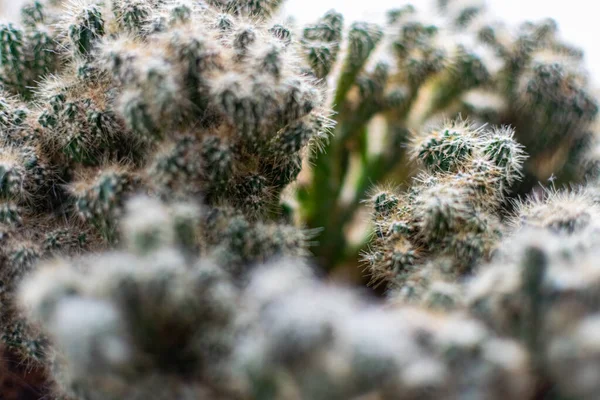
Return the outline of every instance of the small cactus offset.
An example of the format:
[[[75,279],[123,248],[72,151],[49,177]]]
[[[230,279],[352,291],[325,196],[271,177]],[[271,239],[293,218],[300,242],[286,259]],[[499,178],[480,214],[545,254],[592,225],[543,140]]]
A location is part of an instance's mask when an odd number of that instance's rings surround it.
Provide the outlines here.
[[[372,250],[363,255],[367,267],[375,280],[385,280],[393,286],[403,287],[403,293],[413,299],[419,301],[427,297],[428,287],[431,281],[446,275],[451,280],[470,272],[475,265],[488,257],[496,245],[502,230],[499,212],[507,190],[513,182],[519,180],[525,156],[522,147],[513,138],[513,131],[509,128],[477,128],[469,121],[457,120],[445,124],[424,134],[413,136],[409,153],[425,167],[425,171],[416,177],[412,186],[403,194],[392,190],[375,189],[370,201],[375,229]]]
[[[282,0],[27,0],[18,21],[0,24],[0,358],[0,384],[8,361],[35,373],[37,398],[57,400],[178,399],[254,400],[584,399],[600,397],[600,331],[598,247],[600,243],[599,135],[595,132],[598,104],[584,71],[582,51],[561,41],[555,21],[549,20],[509,27],[493,20],[481,1],[438,0],[433,3],[442,18],[430,20],[411,5],[389,11],[386,24],[350,22],[333,9],[304,28],[276,20]],[[339,280],[359,281],[361,261],[373,289],[342,285]]]

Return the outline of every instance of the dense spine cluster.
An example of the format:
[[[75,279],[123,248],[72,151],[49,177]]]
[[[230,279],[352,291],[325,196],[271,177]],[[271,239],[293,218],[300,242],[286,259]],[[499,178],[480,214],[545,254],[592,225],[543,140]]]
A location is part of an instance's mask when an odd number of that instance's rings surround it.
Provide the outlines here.
[[[291,258],[276,259],[243,274],[208,254],[197,257],[184,241],[181,226],[191,226],[203,213],[191,204],[169,205],[156,199],[137,197],[128,203],[123,229],[126,247],[110,253],[48,263],[21,287],[20,298],[31,319],[43,325],[57,351],[52,361],[58,389],[78,398],[152,397],[162,399],[173,395],[230,399],[265,398],[358,399],[368,395],[385,399],[448,398],[476,397],[529,399],[541,395],[585,397],[598,394],[594,372],[598,357],[594,337],[597,331],[595,246],[598,239],[598,205],[584,189],[574,192],[548,192],[544,198],[532,198],[520,205],[490,263],[482,262],[466,279],[432,283],[428,299],[438,298],[438,304],[409,301],[397,295],[386,308],[367,300],[352,290],[320,282],[302,260]],[[438,307],[451,291],[455,301],[452,307]],[[587,209],[569,213],[573,204],[587,205]],[[444,262],[433,256],[428,265],[440,267]],[[396,283],[407,288],[411,283]],[[454,286],[454,292],[442,285]]]
[[[495,20],[481,1],[438,1],[436,5],[440,19],[418,11],[416,7],[409,5],[389,11],[386,24],[378,28],[386,34],[382,39],[369,41],[376,47],[367,61],[349,69],[356,28],[367,25],[354,24],[347,30],[347,60],[339,62],[339,74],[329,78],[335,82],[334,94],[330,99],[337,125],[325,155],[317,158],[312,180],[302,187],[300,199],[301,213],[311,227],[324,227],[322,245],[315,250],[325,269],[334,268],[356,258],[369,239],[350,234],[361,211],[361,201],[367,196],[373,183],[410,183],[411,168],[407,168],[409,154],[405,151],[410,132],[461,115],[477,125],[511,126],[515,131],[514,139],[525,148],[529,157],[524,163],[521,180],[512,182],[509,197],[525,196],[541,181],[554,177],[559,184],[584,181],[581,160],[589,147],[597,141],[593,130],[599,107],[584,68],[580,50],[562,41],[555,22],[551,20],[524,23],[513,28]],[[317,32],[325,32],[324,38],[309,46],[309,63],[320,78],[332,69],[329,65],[339,46],[330,44],[339,21],[330,13],[308,29],[308,39],[314,38]]]
[[[290,30],[282,25],[269,25],[268,17],[278,8],[280,2],[116,1],[77,0],[61,2],[34,1],[24,6],[21,25],[11,24],[0,26],[0,76],[3,90],[0,94],[0,168],[1,278],[2,282],[0,330],[5,345],[33,366],[50,364],[54,356],[46,334],[24,319],[13,298],[20,281],[43,259],[72,256],[116,246],[128,240],[121,228],[125,204],[138,193],[168,202],[171,217],[177,221],[175,233],[186,262],[200,254],[213,254],[215,262],[241,274],[257,263],[279,255],[304,256],[313,233],[282,223],[280,197],[283,189],[299,175],[303,156],[328,138],[332,123],[323,104],[324,94],[315,77],[305,71],[300,57],[301,47],[292,41]]]
[[[54,13],[50,10],[52,6],[42,1],[35,0],[22,7],[20,24],[10,23],[0,25],[0,81],[3,86],[29,99],[33,96],[32,89],[43,76],[54,72],[60,67],[59,44],[57,40],[58,33],[53,24],[57,22]]]
[[[234,318],[239,304],[232,278],[214,262],[185,255],[186,243],[181,241],[182,225],[194,226],[200,216],[192,205],[167,205],[151,198],[134,198],[128,205],[129,211],[124,221],[123,233],[127,244],[127,251],[85,256],[72,261],[62,260],[51,262],[23,287],[22,296],[32,318],[45,327],[59,352],[51,359],[57,387],[53,389],[74,398],[115,399],[132,396],[136,398],[210,395],[227,373],[222,364],[227,360],[234,342]],[[157,379],[161,382],[162,389],[151,382]],[[189,239],[189,232],[185,232],[184,239]]]
[[[490,265],[485,266],[466,286],[465,304],[470,313],[500,335],[517,339],[524,345],[531,357],[531,368],[537,376],[538,384],[549,393],[558,393],[565,397],[586,398],[598,394],[597,377],[594,373],[598,352],[589,335],[597,335],[595,322],[598,311],[596,306],[597,278],[598,204],[586,189],[570,192],[546,192],[546,199],[533,198],[522,204],[510,222],[515,231],[502,245]]]
[[[598,104],[581,69],[581,51],[560,41],[554,21],[526,23],[513,30],[491,21],[480,1],[437,1],[444,20],[428,21],[411,5],[389,12],[386,26],[354,21],[345,28],[343,16],[333,10],[303,29],[272,22],[282,0],[34,0],[24,5],[20,23],[0,24],[0,349],[37,375],[40,397],[59,400],[176,399],[271,400],[562,399],[599,397],[600,366],[597,248],[600,241],[599,155],[591,150]],[[357,254],[370,242],[362,257],[369,276],[387,289],[383,300],[320,277]],[[358,221],[363,204],[371,210],[371,230]],[[562,190],[561,182],[581,180],[586,170],[588,185]],[[554,173],[550,189],[537,184]],[[584,170],[577,160],[587,153]]]
[[[513,138],[513,131],[509,128],[477,128],[467,121],[456,120],[413,138],[410,149],[411,155],[425,167],[425,171],[416,177],[412,186],[404,193],[388,190],[376,189],[369,202],[372,210],[375,230],[371,251],[364,254],[364,259],[375,280],[384,280],[403,287],[403,295],[418,302],[427,299],[431,282],[444,276],[452,280],[469,273],[476,264],[489,256],[501,234],[500,207],[511,184],[520,178],[522,164],[525,157],[522,147]]]
[[[586,398],[598,395],[596,367],[598,352],[594,337],[597,333],[597,255],[599,212],[596,184],[593,180],[587,186],[568,190],[547,189],[516,203],[513,215],[494,222],[503,237],[496,236],[492,243],[494,251],[484,256],[477,251],[478,259],[468,270],[455,270],[464,262],[470,260],[468,254],[446,245],[439,237],[429,237],[417,251],[409,239],[419,238],[426,219],[418,212],[420,203],[413,200],[419,196],[431,196],[432,200],[422,203],[435,205],[437,222],[434,227],[448,230],[453,226],[441,216],[465,214],[468,209],[463,201],[473,198],[455,187],[450,191],[440,186],[429,192],[422,188],[428,182],[437,181],[432,177],[417,180],[405,195],[383,190],[370,200],[377,228],[373,243],[373,252],[366,256],[374,278],[385,280],[390,288],[389,303],[395,309],[401,310],[413,304],[447,314],[463,313],[486,326],[496,336],[513,339],[527,355],[533,392],[518,398]],[[463,220],[456,224],[460,229],[447,236],[453,244],[460,241],[469,225]],[[471,250],[480,249],[486,236],[483,232],[469,237],[474,241],[467,248]],[[491,226],[485,210],[478,210],[475,215]],[[460,182],[460,173],[454,173],[452,182]],[[460,153],[454,153],[453,162],[460,163]],[[444,251],[450,250],[451,258]]]

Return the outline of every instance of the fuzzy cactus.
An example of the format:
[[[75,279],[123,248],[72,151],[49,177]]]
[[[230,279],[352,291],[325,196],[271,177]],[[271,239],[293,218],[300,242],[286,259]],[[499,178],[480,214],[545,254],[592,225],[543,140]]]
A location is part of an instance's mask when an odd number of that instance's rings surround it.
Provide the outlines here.
[[[276,259],[245,273],[231,270],[210,252],[203,256],[186,257],[177,234],[179,217],[175,207],[147,197],[136,197],[128,203],[122,229],[126,239],[126,248],[103,254],[48,262],[20,287],[19,298],[28,318],[43,327],[54,349],[49,356],[55,391],[74,398],[111,399],[126,397],[164,399],[174,395],[195,398],[266,398],[357,399],[370,393],[384,398],[415,398],[427,393],[427,398],[477,396],[525,398],[532,390],[532,381],[528,373],[529,359],[524,347],[515,340],[501,339],[481,322],[460,313],[441,316],[426,310],[409,307],[398,309],[373,309],[373,304],[349,289],[332,287],[320,282],[303,260],[291,258]],[[152,381],[162,382],[159,388]]]
[[[108,249],[124,243],[148,252],[159,240],[152,231],[134,238],[124,225],[125,206],[140,193],[167,202],[169,209],[165,217],[174,223],[170,244],[179,243],[174,250],[187,266],[200,254],[208,254],[232,273],[246,274],[254,265],[279,255],[306,256],[314,233],[284,223],[280,201],[283,189],[299,175],[304,155],[322,147],[333,124],[323,103],[324,91],[314,76],[307,74],[299,56],[303,47],[292,40],[289,28],[268,22],[280,2],[266,1],[197,2],[185,1],[78,1],[31,2],[23,7],[21,23],[0,26],[0,77],[3,88],[0,94],[0,212],[2,235],[2,264],[1,333],[5,346],[31,365],[45,366],[48,372],[58,370],[62,362],[49,345],[54,330],[44,332],[27,321],[13,298],[19,282],[43,260]],[[90,305],[111,324],[116,323],[117,314],[100,302],[73,303],[73,310]],[[138,203],[143,210],[158,209],[146,203]],[[79,377],[73,377],[72,385],[77,386]]]
[[[514,127],[516,141],[524,147],[529,156],[522,171],[523,179],[511,181],[509,197],[528,194],[539,182],[555,176],[558,183],[583,182],[585,170],[580,162],[594,141],[594,127],[598,106],[583,65],[581,50],[561,41],[556,23],[551,20],[524,23],[514,28],[496,21],[481,1],[440,1],[435,3],[441,18],[429,18],[411,5],[389,11],[387,25],[377,28],[362,24],[349,26],[346,36],[346,60],[341,60],[337,69],[329,66],[337,54],[340,41],[338,25],[343,21],[330,12],[305,31],[307,58],[316,77],[326,77],[335,83],[331,103],[337,125],[324,155],[316,157],[312,177],[302,184],[299,191],[300,213],[311,228],[324,227],[321,244],[316,253],[325,268],[335,268],[353,261],[369,238],[350,234],[362,214],[361,202],[367,196],[372,185],[386,182],[409,183],[411,174],[406,147],[411,131],[419,131],[444,119],[460,115],[471,120],[477,126],[488,124]],[[357,46],[353,41],[358,37],[357,26],[369,35],[366,44],[375,46],[366,60],[349,69]],[[377,32],[385,32],[386,36],[381,40]]]
[[[424,134],[416,135],[411,142],[410,154],[424,166],[426,171],[416,177],[412,186],[404,193],[382,189],[375,189],[370,201],[375,229],[372,250],[362,256],[375,281],[384,280],[392,286],[402,287],[405,295],[416,301],[426,298],[431,280],[446,275],[451,280],[470,272],[475,265],[490,256],[501,234],[500,207],[511,184],[519,179],[525,156],[522,147],[513,138],[513,131],[508,128],[475,128],[469,121],[455,120]]]
[[[438,0],[441,20],[429,21],[411,5],[389,12],[387,25],[349,22],[333,10],[304,28],[274,20],[282,0],[50,0],[28,2],[22,9],[21,21],[0,25],[0,357],[37,373],[39,397],[61,400],[105,399],[350,400],[598,398],[599,346],[597,248],[600,241],[600,173],[594,125],[598,111],[577,49],[560,41],[554,21],[528,22],[514,29],[495,23],[479,1]],[[339,284],[345,266],[356,267],[361,251],[368,275],[378,292]],[[561,187],[586,179],[586,186]],[[371,212],[370,227],[360,221]]]
[[[461,314],[437,315],[426,310],[409,307],[394,309],[376,309],[352,292],[318,283],[309,271],[291,263],[287,265],[272,265],[259,270],[246,289],[251,312],[257,314],[255,323],[242,339],[238,357],[248,376],[246,384],[255,398],[277,399],[282,398],[339,399],[357,399],[371,396],[383,399],[450,398],[483,397],[493,399],[508,396],[512,398],[526,398],[532,388],[527,370],[528,358],[522,347],[515,342],[495,336],[479,322]],[[502,361],[502,354],[509,356]]]
[[[57,21],[55,11],[52,6],[43,1],[35,0],[22,7],[20,24],[10,23],[0,25],[0,81],[2,85],[14,93],[19,94],[28,99],[32,97],[32,88],[47,74],[55,72],[61,65],[58,37],[59,33],[54,25]]]

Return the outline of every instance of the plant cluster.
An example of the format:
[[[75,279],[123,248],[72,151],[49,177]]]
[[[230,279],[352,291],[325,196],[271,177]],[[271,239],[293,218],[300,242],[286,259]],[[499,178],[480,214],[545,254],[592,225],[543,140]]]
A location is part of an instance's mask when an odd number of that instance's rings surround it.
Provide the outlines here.
[[[191,257],[208,251],[229,268],[243,273],[246,267],[275,255],[304,255],[312,233],[287,224],[279,199],[282,191],[300,172],[302,156],[327,138],[331,123],[323,103],[323,89],[304,71],[286,26],[267,24],[267,17],[278,7],[278,2],[237,2],[207,4],[194,1],[79,1],[57,4],[35,1],[23,8],[22,24],[3,26],[0,76],[2,80],[0,158],[1,301],[1,336],[6,345],[26,359],[44,363],[48,356],[47,337],[25,321],[13,298],[20,280],[42,259],[108,249],[125,240],[119,227],[126,201],[138,192],[169,202],[183,251]],[[37,46],[32,40],[46,34],[53,46]],[[154,246],[151,231],[145,245]]]
[[[367,396],[383,399],[498,398],[585,398],[597,396],[598,330],[596,249],[600,236],[600,206],[591,187],[568,192],[551,190],[520,203],[504,228],[504,238],[497,240],[495,254],[460,275],[446,271],[448,263],[436,259],[442,255],[426,254],[432,259],[412,274],[430,278],[418,300],[413,279],[396,279],[385,306],[352,289],[322,282],[301,257],[274,258],[242,274],[212,255],[186,252],[188,235],[180,235],[181,222],[198,215],[162,201],[144,196],[130,199],[122,223],[123,246],[113,251],[45,262],[20,288],[18,298],[30,322],[42,327],[52,342],[52,352],[47,359],[54,381],[53,391],[74,399],[163,398],[283,399],[361,399]]]
[[[436,313],[469,315],[499,337],[515,341],[526,355],[529,374],[529,394],[519,394],[517,398],[594,398],[599,392],[595,370],[597,359],[597,268],[600,205],[597,193],[598,181],[590,180],[587,185],[565,190],[548,188],[515,202],[514,211],[502,218],[484,209],[472,212],[477,205],[474,188],[503,190],[496,180],[507,176],[505,172],[492,177],[483,175],[480,180],[473,178],[463,181],[464,171],[459,168],[450,174],[439,172],[428,179],[418,178],[413,186],[404,193],[378,191],[370,201],[376,226],[372,252],[366,254],[365,259],[373,277],[386,283],[389,288],[388,301],[391,307],[399,310],[413,305]],[[472,214],[488,228],[498,228],[491,236],[481,229],[474,236],[470,230]],[[431,135],[413,143],[412,151],[430,167],[423,144]],[[445,126],[440,132],[450,132],[457,125],[460,121]],[[451,160],[460,166],[461,156],[456,150]],[[520,148],[512,141],[513,154],[520,158]],[[479,131],[480,144],[486,142],[488,135]],[[431,232],[438,234],[423,241],[424,235]],[[438,172],[441,158],[429,158],[437,162]],[[475,133],[467,130],[466,138]],[[496,204],[488,199],[485,204]],[[432,226],[437,230],[425,229]]]
[[[300,399],[556,399],[597,397],[600,366],[597,248],[600,238],[600,172],[593,130],[598,105],[581,70],[582,53],[561,41],[553,21],[523,24],[515,31],[491,21],[481,4],[438,0],[444,20],[428,22],[410,6],[389,12],[388,28],[358,21],[345,30],[342,15],[333,11],[301,30],[272,21],[281,0],[34,0],[23,8],[21,23],[0,24],[0,346],[37,374],[41,396],[53,399]],[[357,253],[367,239],[371,242],[363,257],[372,279],[389,289],[384,299],[322,279],[321,275]],[[360,227],[359,243],[350,243],[348,231],[364,202],[371,209],[373,230]],[[587,172],[588,185],[565,190],[554,185],[582,180]],[[368,195],[369,187],[390,177],[406,187],[379,186]],[[549,189],[535,186],[554,172],[559,180]],[[327,263],[328,268],[312,268],[311,249],[318,264]],[[391,54],[378,51],[391,45]]]
[[[500,238],[502,227],[500,211],[507,192],[512,184],[521,177],[522,166],[525,156],[522,148],[513,138],[514,132],[509,128],[476,128],[468,121],[456,120],[447,123],[424,134],[414,136],[409,152],[423,164],[426,170],[415,178],[413,184],[405,193],[398,193],[392,190],[376,190],[370,201],[375,229],[375,233],[371,251],[365,253],[364,259],[375,280],[386,280],[403,288],[405,295],[418,301],[422,300],[433,301],[442,300],[437,292],[431,300],[429,290],[431,281],[445,274],[449,280],[469,274],[478,263],[488,258]]]
[[[481,322],[461,314],[437,315],[415,308],[382,310],[349,289],[332,287],[320,282],[301,259],[283,258],[259,266],[248,277],[233,273],[210,257],[184,257],[177,233],[177,218],[168,205],[149,198],[133,198],[128,205],[127,217],[123,221],[126,247],[118,251],[47,263],[21,287],[20,300],[27,308],[29,317],[43,326],[50,336],[57,352],[50,358],[57,391],[73,398],[98,399],[141,398],[165,399],[169,398],[348,399],[371,393],[386,399],[450,396],[461,397],[466,395],[523,398],[530,388],[527,378],[527,355],[516,342],[497,337]],[[153,217],[144,218],[151,209]]]
[[[313,178],[300,186],[300,214],[310,227],[323,227],[325,231],[314,253],[325,269],[332,269],[355,260],[368,239],[365,235],[352,235],[353,227],[360,218],[361,204],[373,185],[390,181],[407,185],[412,171],[406,149],[411,133],[429,125],[439,126],[442,120],[460,115],[471,120],[476,125],[509,126],[515,129],[515,140],[526,148],[528,156],[522,171],[523,179],[511,183],[509,197],[528,194],[540,182],[554,176],[558,184],[582,181],[581,159],[595,140],[594,125],[599,107],[590,87],[583,65],[583,53],[561,39],[556,23],[552,20],[524,23],[514,28],[497,21],[481,1],[456,1],[440,0],[435,2],[439,17],[431,17],[411,5],[389,11],[386,26],[355,24],[349,27],[346,40],[346,59],[340,63],[340,73],[334,77],[333,94],[330,100],[337,126],[324,154],[314,161]],[[327,25],[332,32],[340,21],[329,14],[308,29],[310,35]],[[320,40],[319,49],[326,46],[328,56],[316,58],[327,62],[339,52],[325,40]],[[369,58],[352,56],[358,48],[373,53]],[[361,46],[356,43],[357,37],[368,37]],[[313,44],[309,49],[310,56],[317,54]]]

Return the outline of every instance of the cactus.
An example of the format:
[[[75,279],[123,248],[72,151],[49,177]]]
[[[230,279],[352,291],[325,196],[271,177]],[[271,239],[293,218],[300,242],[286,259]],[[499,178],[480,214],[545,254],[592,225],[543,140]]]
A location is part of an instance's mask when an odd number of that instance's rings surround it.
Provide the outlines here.
[[[306,256],[314,233],[285,223],[280,200],[286,186],[297,178],[304,155],[319,149],[333,126],[323,102],[324,90],[313,76],[306,74],[298,58],[301,47],[293,44],[290,29],[268,23],[280,2],[250,1],[213,2],[77,1],[64,2],[31,2],[23,7],[21,23],[0,26],[0,128],[0,210],[2,237],[2,317],[1,330],[5,346],[33,368],[45,369],[56,395],[80,396],[78,386],[94,385],[92,377],[71,377],[71,370],[63,368],[63,356],[55,353],[61,342],[52,330],[45,331],[27,319],[14,298],[21,280],[38,266],[38,262],[55,258],[84,257],[86,253],[112,249],[125,243],[140,257],[166,238],[151,230],[133,237],[125,208],[139,194],[150,196],[150,201],[137,203],[142,209],[169,208],[162,216],[173,223],[167,244],[173,245],[175,257],[182,260],[181,283],[186,282],[183,265],[193,265],[199,254],[210,255],[225,270],[246,276],[256,265],[279,255]],[[71,304],[74,311],[90,306],[110,326],[122,318],[103,303],[85,300]],[[165,201],[153,208],[151,201]],[[204,349],[209,352],[214,345],[207,343]]]
[[[20,24],[9,23],[0,25],[0,81],[5,88],[28,99],[32,98],[32,90],[43,76],[55,72],[60,66],[58,36],[59,34],[53,25],[57,22],[56,12],[51,5],[39,0],[34,0],[22,8]]]
[[[76,398],[119,398],[131,396],[150,396],[157,399],[184,394],[217,398],[279,398],[291,390],[304,398],[348,399],[375,392],[384,398],[397,398],[398,390],[413,397],[426,390],[431,396],[504,395],[520,397],[531,391],[526,350],[514,340],[501,339],[481,322],[459,313],[438,316],[423,309],[408,308],[373,311],[367,300],[345,288],[331,288],[318,281],[304,260],[289,255],[245,271],[230,269],[230,263],[219,262],[219,250],[186,258],[177,235],[178,219],[172,205],[146,197],[136,197],[128,202],[122,229],[127,244],[120,250],[76,258],[48,261],[20,287],[19,300],[25,306],[27,318],[43,326],[54,349],[49,361],[53,364],[54,391]],[[512,356],[508,362],[501,357],[506,351]],[[162,381],[162,388],[157,388],[151,381]]]
[[[468,121],[457,120],[444,124],[441,128],[413,137],[409,153],[424,165],[426,171],[415,178],[415,182],[406,193],[398,193],[392,190],[376,189],[370,200],[375,230],[372,250],[364,254],[363,258],[374,280],[384,280],[392,286],[405,287],[409,281],[416,284],[412,291],[404,293],[412,300],[419,301],[427,298],[431,277],[425,279],[424,274],[441,275],[452,281],[471,271],[473,267],[490,256],[502,232],[500,207],[511,184],[520,178],[522,164],[525,158],[522,147],[512,139],[514,132],[509,128],[476,128]]]
[[[274,22],[281,0],[48,0],[25,4],[20,22],[0,25],[0,348],[3,357],[38,373],[39,397],[54,399],[413,399],[598,398],[597,246],[600,241],[599,174],[594,126],[598,107],[581,66],[582,52],[560,40],[553,20],[524,24],[515,29],[493,22],[481,2],[438,0],[442,20],[429,21],[410,5],[389,12],[387,26],[357,21],[344,28],[344,17],[333,10],[304,28]],[[356,266],[360,255],[375,292],[339,284],[345,266]],[[364,212],[371,211],[370,227],[359,222]]]
[[[539,182],[555,176],[558,184],[585,181],[580,161],[594,140],[593,128],[598,106],[583,66],[581,51],[560,39],[556,23],[551,20],[525,23],[513,29],[495,20],[481,1],[438,1],[437,6],[442,18],[434,21],[419,13],[416,7],[409,5],[389,11],[387,25],[378,29],[362,24],[352,25],[347,32],[346,59],[339,62],[340,73],[331,77],[332,66],[340,42],[339,25],[343,20],[331,12],[305,30],[303,43],[307,50],[306,58],[315,76],[334,82],[334,93],[330,98],[337,126],[324,154],[316,156],[311,177],[299,189],[300,213],[309,226],[324,228],[316,255],[325,269],[341,267],[353,261],[369,240],[366,236],[349,235],[362,212],[361,203],[373,185],[391,181],[407,185],[412,172],[405,149],[412,131],[419,131],[444,119],[461,115],[477,125],[511,126],[515,131],[515,141],[524,146],[529,156],[522,171],[523,179],[511,182],[508,197],[526,196]],[[359,37],[357,26],[371,39],[364,42],[363,49],[370,50],[367,61],[353,53],[358,47],[352,41]],[[389,32],[385,40],[380,40],[377,32]]]

